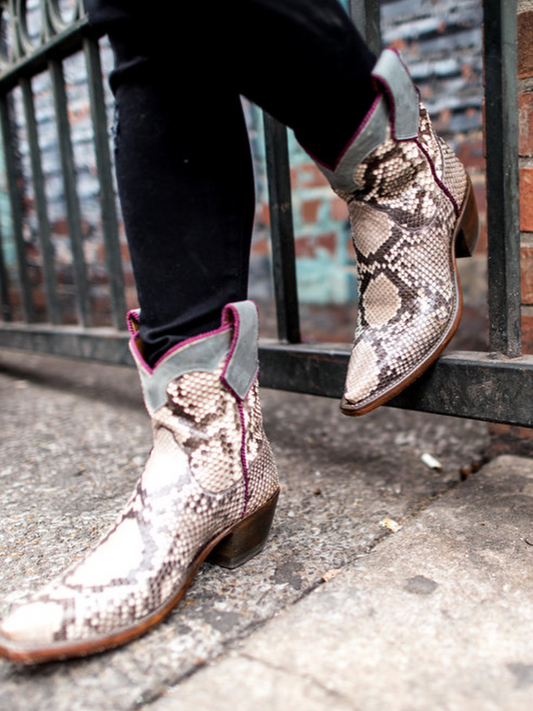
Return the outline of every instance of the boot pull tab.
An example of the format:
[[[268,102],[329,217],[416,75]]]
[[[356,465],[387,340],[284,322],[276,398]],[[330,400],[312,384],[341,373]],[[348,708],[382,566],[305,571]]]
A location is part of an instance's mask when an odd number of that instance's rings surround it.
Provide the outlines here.
[[[246,397],[257,375],[259,368],[257,347],[258,337],[258,317],[256,305],[250,300],[228,304],[224,309],[222,316],[222,324],[232,325],[233,329],[232,341],[225,364],[222,379],[231,391],[241,400]]]
[[[128,311],[126,319],[127,323],[128,330],[131,336],[136,336],[139,330],[140,322],[140,309],[132,309]]]
[[[407,140],[417,138],[419,131],[419,94],[404,63],[396,51],[390,48],[383,51],[372,71],[372,75],[381,85],[388,99],[393,138],[397,140]]]

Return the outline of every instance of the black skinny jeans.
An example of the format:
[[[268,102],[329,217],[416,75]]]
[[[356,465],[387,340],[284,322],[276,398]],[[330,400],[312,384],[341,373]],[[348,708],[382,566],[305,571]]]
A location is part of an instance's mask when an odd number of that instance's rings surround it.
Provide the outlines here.
[[[107,31],[115,54],[115,68],[109,80],[117,102],[116,164],[118,188],[141,309],[141,336],[152,366],[177,341],[219,327],[221,309],[227,302],[246,299],[249,255],[255,202],[249,145],[239,97],[241,93],[294,130],[303,148],[331,167],[369,109],[375,95],[370,76],[375,60],[337,0],[209,0],[180,3],[128,0],[85,0],[89,21]]]

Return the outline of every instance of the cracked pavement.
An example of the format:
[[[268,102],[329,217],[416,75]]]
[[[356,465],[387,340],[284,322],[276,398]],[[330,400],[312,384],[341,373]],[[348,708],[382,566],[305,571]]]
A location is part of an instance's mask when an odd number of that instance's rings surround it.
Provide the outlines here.
[[[155,711],[204,707],[236,711],[268,709],[422,709],[431,704],[444,709],[524,709],[533,681],[533,653],[529,652],[532,547],[527,544],[533,491],[533,468],[530,460],[500,456],[463,482],[459,470],[482,459],[488,444],[486,424],[383,408],[361,419],[342,418],[335,401],[266,390],[262,395],[266,430],[276,455],[283,489],[270,540],[264,552],[234,572],[205,564],[182,602],[157,629],[123,648],[87,659],[22,668],[0,661],[0,692],[3,707],[15,710],[149,709]],[[4,350],[0,355],[1,432],[0,614],[42,585],[100,537],[130,493],[150,447],[150,431],[134,370]],[[421,456],[429,452],[441,463],[441,472],[427,467]]]

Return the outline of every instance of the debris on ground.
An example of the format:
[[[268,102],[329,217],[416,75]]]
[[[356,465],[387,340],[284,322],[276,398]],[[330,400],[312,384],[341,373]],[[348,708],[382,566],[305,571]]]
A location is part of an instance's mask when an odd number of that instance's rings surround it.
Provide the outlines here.
[[[379,522],[379,526],[386,528],[394,533],[398,532],[401,528],[401,525],[397,522],[389,517],[386,517]]]
[[[431,454],[426,452],[421,455],[421,459],[424,464],[429,468],[433,470],[441,472],[443,469],[442,464]]]

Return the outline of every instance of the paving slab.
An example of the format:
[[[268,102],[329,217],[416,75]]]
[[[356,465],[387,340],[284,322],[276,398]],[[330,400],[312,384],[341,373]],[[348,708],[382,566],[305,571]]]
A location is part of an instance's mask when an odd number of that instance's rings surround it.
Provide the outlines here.
[[[150,707],[152,711],[165,711],[210,708],[227,711],[299,709],[420,711],[430,708],[449,711],[531,711],[533,690],[533,461],[504,455],[442,497],[382,543],[363,561],[345,567],[339,575],[281,614],[218,661],[213,662]]]
[[[265,425],[278,460],[282,483],[282,495],[269,544],[262,554],[234,572],[204,565],[184,600],[159,628],[124,648],[84,660],[22,668],[0,661],[0,693],[2,708],[63,711],[148,708],[171,687],[193,676],[202,665],[224,656],[239,641],[255,636],[269,620],[303,600],[339,570],[346,572],[356,561],[366,561],[394,534],[382,523],[394,521],[405,528],[448,492],[460,487],[459,468],[481,458],[488,442],[485,424],[382,408],[360,420],[342,417],[336,401],[264,390],[263,394]],[[15,352],[0,352],[0,564],[0,614],[35,590],[89,548],[109,526],[136,481],[150,447],[150,429],[134,370]],[[332,695],[328,687],[303,681],[310,699],[319,704]],[[276,686],[292,693],[294,679],[280,669]],[[427,451],[441,461],[442,471],[431,470],[420,458]],[[323,654],[316,638],[312,645],[319,657]]]

